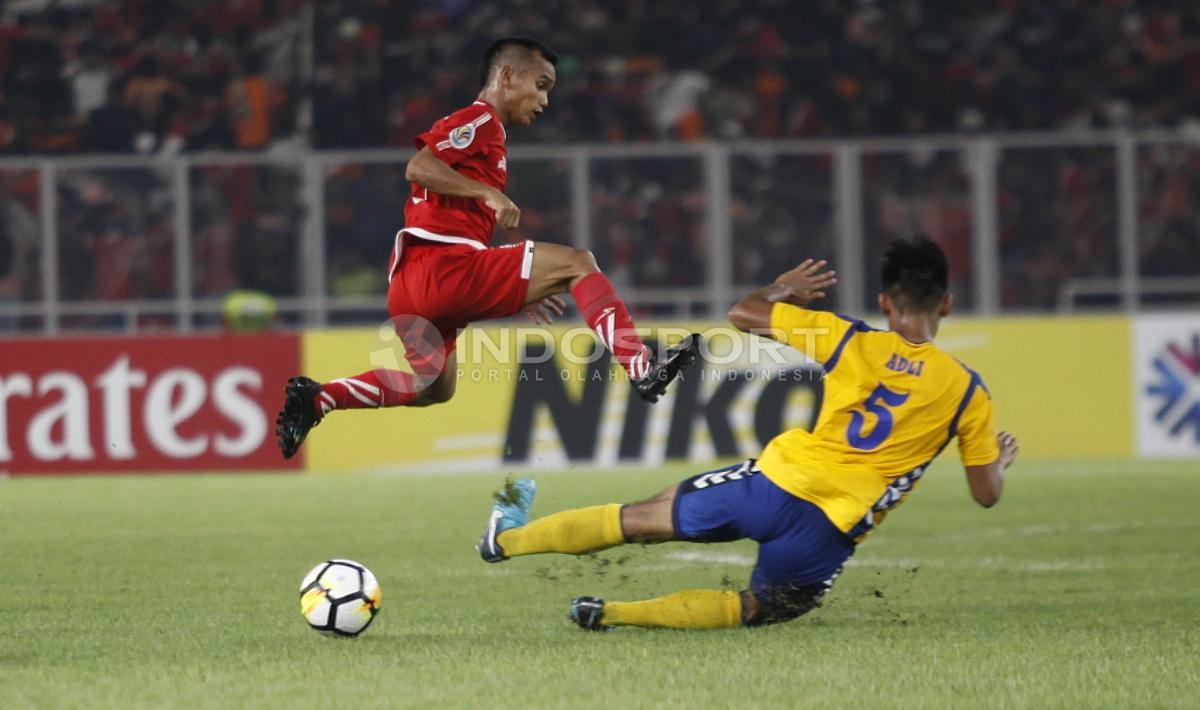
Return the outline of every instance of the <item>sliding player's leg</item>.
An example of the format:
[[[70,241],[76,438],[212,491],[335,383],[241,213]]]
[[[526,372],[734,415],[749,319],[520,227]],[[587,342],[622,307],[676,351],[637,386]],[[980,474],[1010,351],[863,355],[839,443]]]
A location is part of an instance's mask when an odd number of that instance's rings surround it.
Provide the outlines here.
[[[636,602],[606,602],[593,596],[573,599],[569,618],[585,629],[598,630],[621,625],[703,629],[766,625],[793,619],[817,607],[855,548],[851,539],[829,521],[819,508],[780,489],[758,471],[751,461],[741,465],[704,474],[681,484],[674,509],[676,539],[700,542],[716,542],[746,537],[760,541],[759,555],[749,589],[738,592],[723,590],[687,590],[659,598]]]
[[[671,381],[698,356],[699,336],[692,335],[674,347],[659,362],[641,339],[626,306],[616,293],[614,287],[600,271],[590,251],[537,241],[534,248],[532,270],[526,304],[534,303],[547,297],[570,291],[584,319],[625,370],[640,396],[649,401],[656,401]]]
[[[498,494],[487,526],[478,546],[481,556],[486,562],[500,562],[512,557],[544,553],[587,554],[630,542],[654,543],[673,539],[672,507],[675,491],[674,485],[646,501],[624,505],[616,503],[562,511],[531,521],[529,515],[536,488],[532,480],[522,479],[507,484]]]
[[[631,602],[605,601],[601,598],[584,596],[573,599],[568,614],[568,619],[585,630],[602,631],[619,626],[637,626],[651,628],[710,629],[737,627],[743,623],[744,605],[748,600],[748,592],[708,589],[690,589],[647,600]]]
[[[753,627],[785,622],[799,617],[820,606],[825,595],[833,584],[836,572],[827,581],[814,583],[780,583],[740,591],[701,589],[684,590],[661,597],[635,602],[606,601],[596,597],[579,597],[572,600],[568,618],[584,629],[597,631],[623,625],[653,628],[704,629],[729,628],[743,625]]]
[[[623,506],[616,504],[563,511],[529,522],[528,517],[535,490],[532,480],[514,481],[498,497],[479,547],[483,560],[496,563],[514,556],[554,552],[580,555],[631,542],[651,543],[678,540],[701,542],[723,542],[744,538],[738,519],[752,513],[753,494],[748,480],[758,472],[749,461],[745,463],[705,473],[668,488],[648,500]],[[583,628],[595,630],[621,625],[657,626],[681,628],[717,628],[741,624],[743,611],[742,595],[728,590],[685,590],[662,598],[636,602],[608,602],[589,596],[573,600],[569,618]]]
[[[747,537],[743,520],[754,515],[755,494],[751,479],[759,474],[752,461],[738,464],[697,475],[670,489],[671,539],[701,543],[729,542]],[[663,597],[635,602],[606,601],[596,597],[578,597],[572,601],[568,618],[586,630],[600,630],[623,625],[705,629],[738,626],[742,621],[744,595],[732,590],[693,589],[680,591]]]
[[[845,563],[854,552],[854,543],[828,520],[820,510],[805,501],[800,501],[789,523],[779,534],[760,544],[758,559],[750,581],[750,589],[743,591],[744,606],[743,621],[747,626],[761,626],[789,621],[818,608],[840,574]]]

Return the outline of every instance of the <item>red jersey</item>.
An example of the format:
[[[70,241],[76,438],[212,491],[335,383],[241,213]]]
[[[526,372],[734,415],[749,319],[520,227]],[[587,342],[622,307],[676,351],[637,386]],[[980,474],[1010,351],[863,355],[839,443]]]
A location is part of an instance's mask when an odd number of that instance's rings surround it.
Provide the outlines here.
[[[437,121],[430,130],[416,137],[413,142],[417,150],[427,146],[435,156],[466,177],[504,191],[506,186],[507,168],[506,133],[493,108],[484,101],[477,101]],[[495,214],[480,201],[464,197],[446,196],[430,191],[416,183],[411,183],[411,194],[405,208],[405,226],[402,232],[431,241],[469,244],[478,248],[489,247],[496,222]]]

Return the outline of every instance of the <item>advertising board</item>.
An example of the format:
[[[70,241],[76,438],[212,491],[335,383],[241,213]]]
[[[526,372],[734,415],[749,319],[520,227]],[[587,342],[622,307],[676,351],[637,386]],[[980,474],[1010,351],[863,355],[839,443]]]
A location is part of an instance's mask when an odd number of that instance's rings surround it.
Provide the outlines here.
[[[299,343],[296,335],[145,336],[129,338],[86,338],[24,339],[5,342],[0,349],[0,471],[13,474],[58,473],[301,469],[302,460],[283,461],[274,442],[273,419],[280,402],[283,383],[299,369]]]

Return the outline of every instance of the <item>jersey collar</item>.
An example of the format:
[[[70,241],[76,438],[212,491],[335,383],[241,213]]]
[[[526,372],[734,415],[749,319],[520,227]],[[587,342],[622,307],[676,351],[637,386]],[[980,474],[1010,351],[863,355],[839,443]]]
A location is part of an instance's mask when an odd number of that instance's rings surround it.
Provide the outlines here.
[[[506,140],[507,136],[503,123],[499,118],[498,114],[494,106],[485,100],[477,99],[473,103],[473,105],[479,105],[487,107],[488,109],[496,120],[497,124],[501,129],[503,138]]]

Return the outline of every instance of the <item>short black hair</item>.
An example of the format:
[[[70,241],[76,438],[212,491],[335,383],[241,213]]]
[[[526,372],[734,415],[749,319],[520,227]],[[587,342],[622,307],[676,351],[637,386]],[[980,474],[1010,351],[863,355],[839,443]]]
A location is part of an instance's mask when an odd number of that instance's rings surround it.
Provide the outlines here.
[[[485,53],[481,65],[481,85],[486,86],[491,72],[499,57],[503,51],[511,47],[521,48],[530,54],[536,52],[553,66],[557,66],[558,60],[558,54],[541,41],[527,37],[513,36],[498,39],[491,43]]]
[[[922,235],[917,235],[912,240],[898,239],[891,241],[884,255],[882,267],[882,287],[900,311],[932,312],[937,309],[948,289],[948,263],[944,252],[937,243]]]

